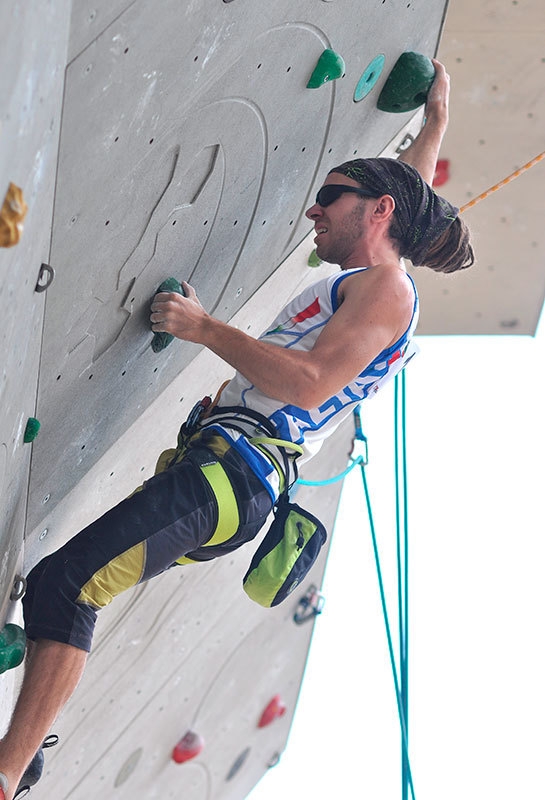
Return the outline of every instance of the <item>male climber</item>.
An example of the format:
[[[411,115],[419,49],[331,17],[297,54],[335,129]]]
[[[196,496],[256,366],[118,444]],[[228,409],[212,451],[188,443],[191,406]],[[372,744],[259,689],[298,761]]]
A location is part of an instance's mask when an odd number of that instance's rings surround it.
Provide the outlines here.
[[[449,79],[442,65],[435,61],[436,77],[426,103],[426,124],[400,162],[389,159],[360,159],[332,168],[306,216],[314,223],[316,250],[321,259],[340,265],[341,272],[308,288],[282,311],[267,331],[257,340],[207,314],[190,285],[184,284],[186,295],[158,293],[151,306],[152,330],[204,345],[236,369],[236,375],[221,395],[220,406],[245,407],[262,413],[272,421],[281,439],[302,447],[307,458],[404,355],[416,324],[418,304],[414,285],[404,269],[402,258],[448,273],[474,263],[467,230],[454,207],[430,190],[438,153],[447,124]],[[11,800],[24,790],[25,771],[82,676],[98,610],[126,588],[160,573],[173,565],[217,557],[254,538],[267,517],[280,491],[275,446],[261,447],[250,441],[256,423],[238,416],[235,423],[213,415],[205,420],[183,453],[132,495],[37,565],[30,574],[24,604],[25,625],[30,644],[22,688],[8,730],[0,744],[0,800]],[[232,502],[229,527],[219,531],[223,502],[202,465],[215,464]]]

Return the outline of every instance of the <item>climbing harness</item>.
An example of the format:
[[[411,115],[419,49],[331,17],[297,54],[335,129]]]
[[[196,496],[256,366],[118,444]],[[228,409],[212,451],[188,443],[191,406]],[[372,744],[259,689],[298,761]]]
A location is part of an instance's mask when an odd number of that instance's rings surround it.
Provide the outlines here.
[[[297,479],[296,455],[302,451],[299,445],[279,438],[275,426],[268,418],[252,409],[240,407],[216,407],[207,417],[207,422],[224,423],[235,430],[245,418],[255,424],[267,434],[250,437],[247,441],[257,446],[270,444],[277,447],[282,457],[282,465],[273,464],[280,473],[280,494],[274,506],[274,519],[257,550],[243,579],[243,588],[250,599],[265,607],[276,606],[288,597],[307,575],[327,538],[326,530],[320,520],[297,504],[290,501],[289,492],[291,487],[290,476],[292,471]]]
[[[228,478],[218,459],[210,457],[205,444],[202,453],[194,446],[196,438],[209,426],[224,426],[245,436],[250,444],[266,453],[279,478],[279,494],[274,505],[274,519],[252,559],[243,581],[244,592],[255,602],[265,607],[276,606],[285,599],[304,579],[313,565],[327,537],[324,525],[312,514],[290,500],[289,491],[297,475],[296,456],[304,451],[298,444],[279,438],[276,427],[267,417],[251,408],[217,405],[221,390],[213,402],[208,395],[194,406],[179,432],[176,450],[165,451],[160,460],[159,470],[171,466],[185,457],[197,462],[218,502],[218,524],[214,535],[203,547],[226,543],[235,533],[239,525],[237,503]],[[181,564],[194,563],[195,559],[184,555],[175,562]],[[267,445],[276,447],[282,463],[266,449]],[[249,423],[257,435],[247,435]]]
[[[461,206],[459,213],[461,214],[507,184],[538,163],[545,158],[545,150],[520,168],[516,170],[508,176],[465,204]]]

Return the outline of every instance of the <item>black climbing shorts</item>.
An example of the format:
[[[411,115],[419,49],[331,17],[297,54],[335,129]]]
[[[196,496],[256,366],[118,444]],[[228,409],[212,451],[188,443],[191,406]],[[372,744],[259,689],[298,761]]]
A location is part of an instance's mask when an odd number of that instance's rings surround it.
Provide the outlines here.
[[[42,560],[29,574],[27,591],[23,600],[26,634],[31,639],[44,638],[68,644],[90,652],[97,612],[123,591],[147,580],[178,564],[209,560],[228,553],[255,538],[272,508],[272,502],[267,490],[240,455],[219,435],[203,434],[184,454],[182,459],[157,474],[130,496],[79,533],[56,552]]]

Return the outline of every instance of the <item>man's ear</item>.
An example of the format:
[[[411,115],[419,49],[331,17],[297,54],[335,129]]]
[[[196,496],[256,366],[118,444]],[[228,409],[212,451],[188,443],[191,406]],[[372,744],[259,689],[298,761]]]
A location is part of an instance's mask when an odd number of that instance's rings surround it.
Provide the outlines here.
[[[390,219],[395,210],[396,206],[394,198],[391,195],[385,194],[376,199],[375,205],[373,211],[373,217],[378,221],[385,221]]]

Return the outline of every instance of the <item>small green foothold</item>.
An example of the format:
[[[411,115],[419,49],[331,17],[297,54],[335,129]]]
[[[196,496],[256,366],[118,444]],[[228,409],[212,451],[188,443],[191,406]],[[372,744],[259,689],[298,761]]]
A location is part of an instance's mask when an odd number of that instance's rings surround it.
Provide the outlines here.
[[[309,267],[317,267],[321,265],[322,264],[322,260],[318,257],[316,250],[313,250],[309,256],[308,259],[308,263],[307,261]]]
[[[345,71],[345,63],[342,57],[334,51],[330,49],[325,49],[321,55],[307,84],[307,88],[318,88],[327,82],[341,78]]]
[[[25,429],[24,436],[24,443],[29,443],[35,440],[38,435],[40,428],[40,422],[36,418],[30,417],[27,422]]]
[[[431,60],[426,56],[413,52],[405,52],[398,59],[386,81],[377,102],[377,108],[382,111],[393,113],[399,113],[413,110],[426,103],[427,95],[435,78],[435,69]]]
[[[26,645],[26,636],[24,630],[19,626],[9,622],[0,632],[0,673],[16,667],[21,663],[24,657]]]
[[[173,340],[174,336],[165,332],[155,332],[153,338],[151,345],[153,351],[157,353],[166,348]],[[175,277],[170,277],[161,283],[156,292],[156,294],[160,292],[174,292],[182,295],[186,295],[179,281]]]

